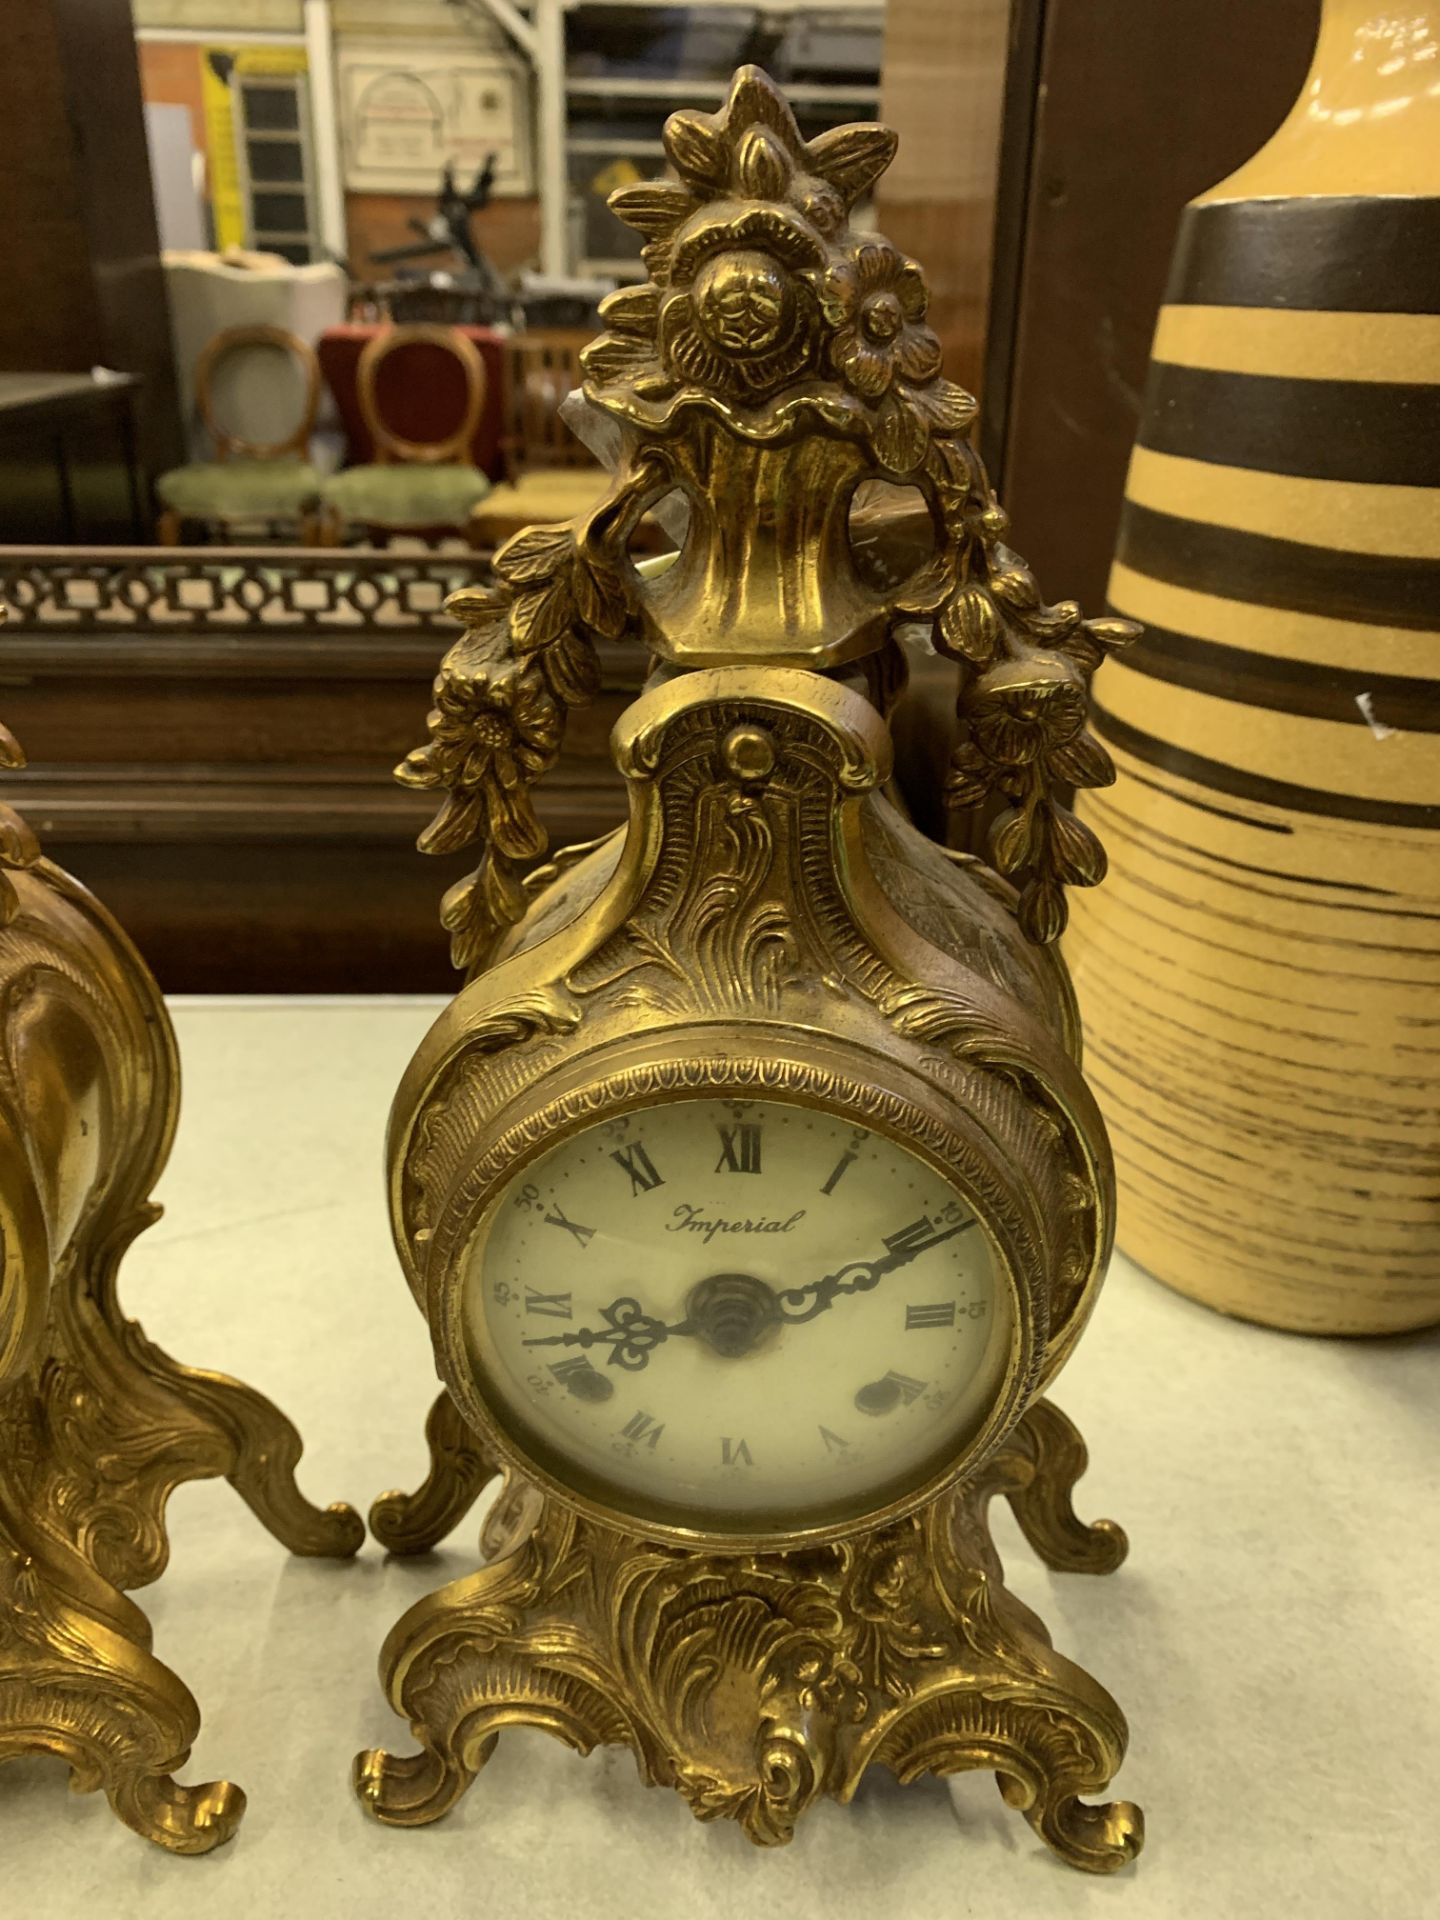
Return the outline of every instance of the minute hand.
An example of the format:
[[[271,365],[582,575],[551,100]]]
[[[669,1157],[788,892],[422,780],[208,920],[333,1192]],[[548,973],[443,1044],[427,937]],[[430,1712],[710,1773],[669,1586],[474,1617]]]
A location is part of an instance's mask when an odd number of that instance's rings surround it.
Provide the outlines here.
[[[778,1314],[785,1322],[802,1323],[818,1316],[841,1294],[865,1292],[873,1288],[885,1275],[910,1262],[924,1252],[977,1225],[974,1219],[937,1231],[927,1217],[885,1239],[887,1252],[873,1261],[849,1263],[836,1272],[806,1286],[782,1291],[777,1297]]]

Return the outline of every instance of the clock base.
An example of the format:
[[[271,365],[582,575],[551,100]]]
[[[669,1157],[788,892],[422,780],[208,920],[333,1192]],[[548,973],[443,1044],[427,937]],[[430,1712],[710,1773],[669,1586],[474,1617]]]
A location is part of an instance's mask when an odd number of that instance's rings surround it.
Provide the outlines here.
[[[302,1496],[293,1476],[302,1448],[297,1430],[270,1401],[232,1378],[176,1364],[123,1314],[116,1274],[126,1248],[159,1214],[148,1197],[165,1161],[179,1101],[173,1036],[157,986],[118,927],[76,882],[26,849],[19,820],[0,812],[0,1030],[0,1429],[0,1760],[45,1753],[67,1761],[76,1790],[104,1789],[118,1817],[142,1836],[175,1853],[205,1853],[233,1835],[246,1806],[242,1791],[224,1780],[188,1786],[175,1782],[199,1727],[199,1709],[185,1685],[151,1653],[150,1623],[123,1591],[155,1581],[169,1558],[165,1507],[179,1484],[223,1475],[273,1536],[296,1553],[341,1557],[357,1552],[365,1529],[348,1505],[319,1510]]]
[[[1055,1569],[1103,1574],[1124,1560],[1126,1537],[1114,1522],[1081,1523],[1070,1498],[1087,1459],[1078,1430],[1055,1406],[1037,1401],[982,1470],[919,1513],[839,1544],[785,1554],[696,1552],[646,1541],[574,1515],[515,1478],[507,1483],[483,1530],[488,1565],[414,1605],[390,1633],[380,1659],[386,1694],[423,1743],[410,1757],[372,1749],[356,1757],[355,1789],[374,1817],[390,1825],[421,1826],[445,1814],[468,1789],[507,1726],[543,1727],[583,1754],[604,1743],[630,1747],[645,1782],[677,1788],[700,1819],[734,1818],[758,1845],[788,1842],[800,1814],[823,1795],[848,1802],[868,1766],[885,1765],[902,1781],[978,1768],[995,1770],[1004,1796],[1066,1863],[1096,1873],[1118,1870],[1141,1851],[1144,1817],[1131,1802],[1087,1803],[1079,1796],[1103,1791],[1124,1758],[1127,1724],[1109,1693],[1051,1647],[1044,1624],[1007,1589],[987,1521],[990,1500],[1003,1495],[1037,1554]],[[444,1397],[430,1415],[431,1472],[417,1496],[388,1495],[376,1505],[381,1539],[395,1551],[423,1551],[468,1509],[493,1471]]]
[[[75,1551],[29,1519],[15,1488],[12,1462],[0,1463],[0,1617],[7,1623],[0,1641],[0,1760],[42,1752],[67,1762],[74,1790],[104,1789],[118,1818],[142,1836],[174,1852],[198,1855],[231,1839],[246,1809],[242,1789],[223,1779],[190,1786],[174,1781],[171,1773],[183,1764],[201,1725],[198,1706],[185,1684],[150,1651],[150,1626],[143,1613]]]
[[[169,1559],[164,1509],[175,1487],[194,1479],[224,1475],[271,1534],[299,1554],[344,1557],[356,1552],[364,1536],[358,1514],[343,1504],[320,1510],[302,1496],[293,1477],[302,1445],[295,1427],[268,1399],[235,1380],[175,1364],[122,1315],[112,1285],[115,1256],[150,1213],[145,1208],[111,1238],[89,1273],[79,1262],[57,1281],[49,1327],[35,1368],[0,1395],[0,1761],[26,1754],[50,1753],[68,1762],[76,1790],[104,1788],[117,1815],[137,1833],[172,1852],[206,1853],[232,1836],[245,1810],[245,1794],[226,1780],[185,1787],[169,1776],[184,1763],[200,1725],[199,1709],[184,1683],[151,1653],[149,1622],[123,1590],[153,1582]]]

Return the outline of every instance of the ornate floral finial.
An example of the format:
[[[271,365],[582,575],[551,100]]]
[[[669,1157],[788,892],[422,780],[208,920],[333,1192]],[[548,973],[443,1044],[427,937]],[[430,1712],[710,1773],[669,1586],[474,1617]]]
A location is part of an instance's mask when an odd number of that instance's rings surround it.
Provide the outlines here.
[[[670,116],[663,138],[676,178],[624,187],[610,198],[613,212],[644,234],[648,284],[611,294],[601,309],[608,331],[583,354],[588,391],[597,404],[644,429],[664,428],[685,408],[712,409],[748,439],[771,439],[796,430],[838,432],[866,441],[880,469],[908,474],[922,463],[931,431],[963,431],[975,417],[975,401],[941,377],[939,342],[924,323],[928,294],[920,268],[877,236],[853,232],[848,215],[893,158],[897,137],[885,127],[859,124],[832,129],[806,142],[782,94],[753,66],[737,73],[725,108],[715,116],[686,111]]]
[[[1051,942],[1065,926],[1064,888],[1103,876],[1104,851],[1059,796],[1115,777],[1105,749],[1086,731],[1088,681],[1104,652],[1139,632],[1123,619],[1084,620],[1073,601],[1046,605],[1024,562],[1003,543],[1008,523],[968,437],[976,402],[942,375],[922,270],[876,234],[854,230],[849,216],[891,160],[896,136],[879,125],[841,126],[806,141],[774,83],[753,66],[738,71],[719,114],[674,113],[663,135],[673,177],[622,188],[609,204],[645,237],[646,284],[617,290],[601,306],[606,331],[583,352],[586,399],[620,425],[623,454],[607,497],[573,522],[521,532],[495,555],[496,587],[454,594],[447,605],[468,630],[442,664],[428,741],[398,769],[401,781],[448,796],[420,845],[436,852],[483,840],[481,867],[447,895],[442,912],[458,967],[475,965],[523,911],[522,867],[546,847],[529,788],[559,755],[566,710],[590,700],[600,684],[595,641],[631,636],[677,667],[764,662],[827,672],[863,659],[874,689],[901,685],[895,628],[924,620],[938,649],[961,665],[960,735],[947,795],[957,808],[1004,803],[989,842],[995,866],[1018,883],[1017,915],[1031,940]],[[894,594],[881,596],[856,573],[847,520],[855,490],[868,479],[902,480],[920,490],[935,528],[934,556]],[[647,507],[673,491],[685,496],[691,521],[681,552],[659,580],[640,580],[626,543]]]

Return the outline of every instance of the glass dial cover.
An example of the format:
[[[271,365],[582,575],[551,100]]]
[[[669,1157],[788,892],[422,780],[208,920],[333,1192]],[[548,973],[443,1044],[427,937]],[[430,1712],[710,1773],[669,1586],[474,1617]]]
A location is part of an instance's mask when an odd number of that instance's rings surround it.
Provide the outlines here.
[[[624,1513],[717,1531],[800,1530],[875,1511],[931,1479],[982,1425],[1003,1384],[1014,1318],[988,1232],[950,1178],[909,1146],[833,1112],[787,1102],[706,1097],[637,1110],[562,1138],[512,1180],[489,1209],[468,1249],[463,1282],[464,1337],[487,1404],[525,1453],[561,1481]]]

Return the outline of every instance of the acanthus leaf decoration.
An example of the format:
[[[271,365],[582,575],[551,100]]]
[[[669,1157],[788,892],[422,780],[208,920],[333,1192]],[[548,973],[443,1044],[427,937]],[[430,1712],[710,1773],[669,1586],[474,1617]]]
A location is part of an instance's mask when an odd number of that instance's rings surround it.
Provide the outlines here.
[[[1126,1752],[1126,1724],[1112,1697],[1053,1649],[1034,1615],[1008,1592],[987,1515],[993,1498],[1007,1498],[1031,1546],[1048,1565],[1098,1574],[1124,1559],[1126,1538],[1112,1522],[1082,1523],[1071,1498],[1087,1459],[1077,1431],[1052,1403],[1039,1399],[976,1474],[926,1512],[800,1559],[754,1553],[705,1560],[537,1502],[509,1474],[485,1527],[486,1566],[413,1607],[388,1638],[381,1668],[389,1698],[421,1744],[413,1755],[371,1749],[356,1758],[357,1790],[384,1822],[414,1826],[452,1807],[490,1757],[500,1732],[528,1725],[586,1752],[601,1744],[630,1749],[643,1780],[676,1788],[699,1820],[731,1819],[759,1846],[787,1843],[801,1817],[824,1797],[848,1802],[869,1768],[882,1765],[900,1782],[982,1768],[998,1772],[1004,1793],[1066,1862],[1092,1872],[1114,1872],[1141,1851],[1142,1813],[1127,1801],[1091,1803],[1080,1796],[1104,1791]],[[447,1458],[431,1431],[431,1478],[412,1502],[388,1496],[414,1552],[477,1497],[487,1463]]]

